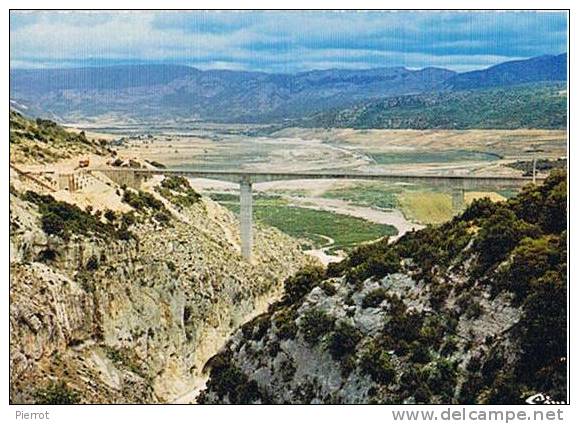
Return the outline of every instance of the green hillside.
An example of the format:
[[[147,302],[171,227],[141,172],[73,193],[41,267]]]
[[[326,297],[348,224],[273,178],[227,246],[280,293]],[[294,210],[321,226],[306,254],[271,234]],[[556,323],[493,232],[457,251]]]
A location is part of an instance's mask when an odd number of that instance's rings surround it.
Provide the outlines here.
[[[309,127],[342,127],[364,129],[371,128],[394,129],[515,129],[520,128],[561,129],[566,127],[567,113],[566,84],[552,83],[550,84],[538,84],[482,90],[451,91],[393,97],[361,103],[349,108],[318,113],[302,121],[299,125]]]

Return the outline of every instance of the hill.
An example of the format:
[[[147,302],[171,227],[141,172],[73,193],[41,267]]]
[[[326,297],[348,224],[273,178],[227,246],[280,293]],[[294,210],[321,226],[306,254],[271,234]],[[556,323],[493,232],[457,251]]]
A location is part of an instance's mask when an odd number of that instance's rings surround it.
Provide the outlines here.
[[[117,117],[146,120],[171,120],[177,118],[235,122],[280,120],[297,117],[330,107],[344,106],[358,100],[382,96],[414,93],[432,90],[453,75],[452,71],[435,68],[412,70],[399,67],[362,70],[328,70],[286,74],[217,70],[201,71],[191,67],[171,65],[133,65],[113,67],[72,69],[10,70],[10,86],[12,106],[31,115],[48,116],[64,121],[101,117]]]
[[[318,127],[379,128],[390,129],[508,129],[527,128],[560,129],[566,127],[567,117],[567,106],[566,85],[558,83],[545,83],[476,90],[448,91],[390,97],[385,99],[363,102],[347,108],[318,113],[300,121],[299,126]]]
[[[91,119],[153,121],[192,120],[247,123],[268,123],[299,119],[317,112],[324,112],[331,109],[344,109],[364,101],[428,93],[422,101],[427,105],[450,92],[496,87],[508,87],[539,82],[566,82],[566,53],[558,56],[541,56],[525,60],[505,62],[482,70],[458,74],[443,68],[428,68],[413,70],[402,67],[394,67],[358,70],[330,69],[289,74],[220,70],[200,70],[192,67],[177,65],[133,65],[71,69],[44,69],[28,70],[14,69],[10,71],[11,106],[30,115],[47,116],[65,122],[75,122]]]
[[[237,218],[226,209],[197,193],[185,178],[175,177],[150,182],[140,189],[119,185],[100,172],[76,173],[84,187],[72,192],[67,189],[50,190],[46,184],[38,184],[41,177],[10,169],[10,401],[17,404],[106,403],[167,403],[195,389],[203,365],[234,329],[264,309],[265,300],[279,295],[284,279],[308,262],[297,241],[272,228],[256,227],[254,237],[263,250],[255,253],[254,264],[247,263],[240,254]],[[51,151],[60,152],[63,146],[86,146],[85,139],[52,123],[32,121],[11,113],[11,126],[22,125],[14,131],[37,134],[33,142]],[[17,168],[27,169],[23,162],[16,162]]]
[[[87,138],[83,131],[77,132],[68,131],[53,121],[40,118],[33,120],[17,112],[11,110],[9,119],[10,127],[10,161],[22,163],[49,163],[83,154],[108,154],[113,152],[103,143]]]
[[[540,392],[556,401],[565,401],[567,382],[566,298],[567,289],[566,174],[555,170],[542,186],[529,186],[517,197],[496,204],[486,199],[474,201],[462,215],[442,225],[408,233],[391,245],[387,239],[355,249],[347,259],[326,269],[309,268],[286,280],[284,298],[236,332],[221,352],[206,364],[211,378],[198,400],[202,403],[468,403],[516,404]]]
[[[511,61],[502,63],[483,70],[463,73],[451,77],[445,82],[445,86],[455,90],[473,89],[524,84],[535,82],[552,81],[567,81],[567,53],[555,56],[551,55],[545,55],[525,60]]]

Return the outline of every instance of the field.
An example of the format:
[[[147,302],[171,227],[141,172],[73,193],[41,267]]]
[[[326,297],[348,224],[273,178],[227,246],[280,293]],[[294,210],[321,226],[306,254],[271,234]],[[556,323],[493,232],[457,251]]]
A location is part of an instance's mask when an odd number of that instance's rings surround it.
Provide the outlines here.
[[[304,239],[309,248],[330,247],[334,250],[348,250],[357,244],[368,241],[375,240],[386,235],[396,235],[397,231],[393,226],[373,223],[356,217],[291,205],[284,199],[273,196],[255,196],[253,207],[255,221],[275,227],[297,238]],[[228,194],[215,194],[211,197],[237,214],[239,210],[239,201],[237,196]]]
[[[405,214],[409,219],[426,224],[436,224],[444,222],[453,216],[451,196],[447,194],[439,192],[404,192],[399,197],[400,205]]]
[[[523,171],[507,166],[512,162],[532,160],[531,148],[541,150],[540,158],[555,159],[567,156],[566,132],[561,130],[357,130],[344,128],[324,129],[287,128],[279,130],[260,129],[252,134],[250,128],[231,130],[217,125],[210,128],[168,128],[140,135],[132,134],[122,140],[119,150],[121,154],[160,162],[169,167],[178,168],[271,172],[336,171],[363,173],[384,172],[447,175],[478,175],[511,176],[522,175]],[[389,234],[403,233],[427,224],[438,224],[454,216],[451,193],[443,188],[432,185],[387,184],[367,181],[296,180],[254,184],[254,191],[266,196],[255,197],[254,214],[257,222],[274,226],[287,233],[307,241],[307,246],[334,251]],[[234,211],[238,210],[238,184],[195,178],[194,187],[205,194],[230,193],[219,201]],[[475,198],[487,196],[496,201],[513,196],[517,190],[488,187],[482,192],[465,192],[466,205]]]
[[[400,187],[376,183],[355,183],[347,186],[338,186],[328,190],[323,193],[323,197],[337,199],[341,199],[349,201],[356,205],[376,207],[386,209],[392,209],[398,206],[396,195],[403,189]]]
[[[171,167],[205,169],[277,171],[310,171],[341,170],[353,172],[399,172],[467,174],[522,175],[522,171],[505,166],[510,162],[533,159],[529,149],[541,149],[540,158],[556,159],[567,155],[566,131],[557,130],[374,130],[285,128],[266,136],[252,136],[241,133],[232,135],[224,130],[198,132],[174,131],[147,137],[125,139],[119,151],[123,154],[161,162]]]
[[[357,205],[383,209],[400,209],[408,220],[422,224],[437,224],[449,220],[457,212],[452,209],[452,201],[450,193],[419,186],[410,186],[392,185],[371,182],[367,183],[353,183],[349,185],[338,185],[324,192],[322,198],[342,199]],[[465,192],[464,199],[466,205],[478,198],[488,197],[494,201],[500,201],[515,194],[515,191],[498,193],[494,192],[476,192]]]

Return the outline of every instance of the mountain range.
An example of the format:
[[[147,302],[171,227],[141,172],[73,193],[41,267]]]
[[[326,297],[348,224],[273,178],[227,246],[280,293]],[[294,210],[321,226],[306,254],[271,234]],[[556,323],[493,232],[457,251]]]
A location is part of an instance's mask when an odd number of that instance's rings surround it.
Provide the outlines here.
[[[480,71],[460,73],[440,68],[409,69],[402,67],[394,67],[359,70],[330,69],[287,74],[222,70],[203,70],[181,65],[132,65],[67,69],[11,69],[10,74],[10,96],[12,108],[33,116],[46,116],[61,122],[76,122],[104,117],[148,121],[162,121],[180,119],[221,122],[244,122],[265,123],[293,121],[332,109],[351,107],[362,102],[393,97],[511,86],[541,82],[567,81],[567,54],[555,56],[542,56],[525,60],[505,62]]]

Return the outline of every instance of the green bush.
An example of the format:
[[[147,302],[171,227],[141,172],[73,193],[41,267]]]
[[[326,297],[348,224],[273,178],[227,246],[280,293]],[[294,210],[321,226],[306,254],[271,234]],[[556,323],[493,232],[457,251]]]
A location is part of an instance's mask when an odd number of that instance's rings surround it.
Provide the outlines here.
[[[341,320],[336,326],[334,331],[330,336],[328,342],[328,349],[331,355],[334,360],[340,360],[347,356],[354,354],[357,345],[360,341],[362,337],[361,332],[354,326]]]
[[[396,371],[390,360],[390,355],[384,350],[383,350],[379,344],[373,341],[367,346],[360,359],[360,364],[362,372],[368,375],[377,383],[384,385],[394,382]]]
[[[41,262],[45,262],[45,263],[54,261],[57,257],[58,256],[57,252],[53,249],[49,248],[47,248],[39,252],[37,260]]]
[[[92,271],[97,270],[99,267],[99,261],[96,255],[91,255],[88,260],[85,267],[87,269],[85,270]]]
[[[396,251],[388,244],[388,236],[377,242],[363,245],[355,249],[351,252],[343,269],[347,271],[347,278],[350,283],[354,283],[365,280],[370,277],[381,278],[389,274],[400,271],[400,258]],[[332,274],[336,272],[335,269],[331,271]]]
[[[538,227],[517,218],[514,212],[504,207],[498,209],[494,214],[484,221],[475,241],[475,248],[479,255],[478,260],[473,272],[476,276],[480,276],[486,273],[499,263],[506,259],[507,256],[522,239],[526,237],[537,237],[540,231]]]
[[[414,363],[418,363],[423,364],[430,362],[431,356],[430,351],[427,345],[423,343],[418,341],[413,341],[410,346],[410,354],[411,352],[410,358]]]
[[[324,270],[322,267],[314,266],[307,266],[294,275],[288,278],[284,283],[284,303],[288,304],[297,302],[313,289],[316,285],[322,281],[324,277]]]
[[[120,232],[115,226],[110,223],[103,224],[98,217],[97,213],[91,215],[90,210],[84,211],[77,206],[61,201],[56,201],[51,195],[41,195],[32,191],[28,191],[21,197],[26,201],[36,204],[41,215],[41,225],[44,232],[51,235],[56,235],[68,240],[72,234],[89,235],[93,235],[102,238],[114,237],[119,238]]]
[[[397,315],[391,315],[389,320],[384,328],[390,336],[395,340],[404,341],[409,343],[420,338],[423,320],[422,316],[418,313],[414,312],[408,312]]]
[[[162,202],[154,197],[152,194],[146,192],[140,191],[136,192],[128,189],[124,191],[122,200],[138,211],[144,211],[148,209],[155,211],[161,211],[165,209],[165,208]]]
[[[212,362],[209,382],[208,380],[207,390],[214,391],[221,400],[227,396],[230,403],[237,404],[249,404],[261,399],[263,397],[256,382],[248,378],[245,373],[232,363],[230,354],[220,354],[219,356],[212,358]],[[205,403],[203,394],[199,399],[199,403]]]
[[[508,266],[501,272],[498,282],[502,288],[511,291],[516,294],[519,299],[523,299],[527,295],[538,278],[542,277],[547,271],[556,271],[560,263],[566,262],[566,257],[561,257],[562,250],[560,238],[552,235],[547,235],[536,239],[528,238],[523,239],[513,251],[511,255],[511,260]]]
[[[362,308],[375,308],[379,306],[387,297],[387,293],[386,289],[382,288],[378,288],[371,291],[363,298],[362,303]]]
[[[117,216],[115,212],[113,210],[107,209],[104,214],[104,216],[109,222],[113,222],[115,221]]]
[[[176,191],[181,191],[190,188],[189,182],[186,177],[180,176],[170,176],[163,179],[161,183],[161,186],[168,189]]]
[[[201,195],[194,190],[190,185],[189,181],[185,177],[179,176],[170,176],[172,177],[167,177],[161,182],[161,186],[154,189],[169,201],[182,208],[189,207],[195,204],[201,199]]]
[[[330,317],[325,311],[313,308],[306,311],[300,321],[300,327],[304,340],[309,344],[313,346],[319,343],[325,335],[329,334],[334,329],[334,318]]]
[[[443,402],[448,403],[453,399],[457,380],[457,363],[443,358],[441,358],[436,361],[432,362],[425,366],[424,372],[427,377],[427,384],[433,394],[436,394],[442,397]]]
[[[271,315],[268,313],[259,315],[241,327],[244,336],[249,339],[254,340],[260,340],[264,337],[271,325],[271,320],[270,322]]]
[[[282,340],[294,338],[298,330],[296,322],[295,323],[296,315],[295,310],[291,309],[285,309],[277,313],[274,317],[274,321],[276,329],[276,336]]]

